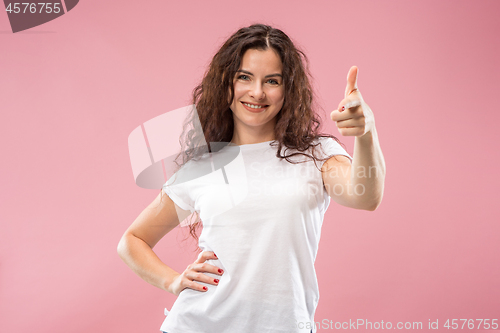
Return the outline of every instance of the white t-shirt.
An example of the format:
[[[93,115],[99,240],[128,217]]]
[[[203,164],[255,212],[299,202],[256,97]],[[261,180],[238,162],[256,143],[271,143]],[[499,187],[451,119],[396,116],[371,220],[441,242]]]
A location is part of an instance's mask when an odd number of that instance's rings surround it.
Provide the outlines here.
[[[276,157],[277,147],[270,146],[271,141],[260,143],[226,147],[209,157],[189,162],[179,171],[164,184],[163,190],[181,209],[198,212],[203,223],[203,229],[199,239],[199,247],[204,251],[214,251],[219,259],[206,261],[224,270],[223,276],[204,273],[221,281],[217,286],[201,283],[209,288],[206,292],[184,289],[179,295],[160,329],[169,333],[277,333],[310,332],[319,296],[317,280],[314,266],[324,214],[330,203],[330,198],[323,185],[321,173],[310,158],[300,155],[292,157],[293,161],[306,160],[305,163],[292,164]],[[351,158],[341,146],[331,138],[320,138],[316,156],[344,155]],[[317,165],[320,169],[324,161],[317,161]]]

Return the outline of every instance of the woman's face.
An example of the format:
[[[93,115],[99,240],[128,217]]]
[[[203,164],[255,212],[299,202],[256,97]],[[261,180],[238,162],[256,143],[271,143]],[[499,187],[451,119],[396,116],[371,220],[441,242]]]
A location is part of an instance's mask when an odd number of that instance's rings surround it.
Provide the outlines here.
[[[236,131],[249,131],[261,135],[272,131],[274,134],[275,117],[282,107],[284,102],[284,89],[282,73],[282,63],[278,54],[273,49],[269,48],[266,50],[249,49],[243,55],[240,69],[236,74],[233,82],[234,88],[234,97],[230,107],[233,113]]]

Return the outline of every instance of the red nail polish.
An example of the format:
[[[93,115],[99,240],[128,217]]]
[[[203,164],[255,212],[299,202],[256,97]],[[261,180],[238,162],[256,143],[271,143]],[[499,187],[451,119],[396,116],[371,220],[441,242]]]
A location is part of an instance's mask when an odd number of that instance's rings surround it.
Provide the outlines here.
[[[342,106],[341,111],[344,111],[345,110],[345,106]]]
[[[204,285],[203,290],[207,291],[205,290],[207,290],[209,289],[205,286]]]
[[[219,279],[214,279],[215,284],[216,283],[219,283]]]
[[[222,269],[218,269],[218,272],[222,274],[223,270]]]
[[[214,256],[217,258],[218,258],[216,254],[214,252]]]

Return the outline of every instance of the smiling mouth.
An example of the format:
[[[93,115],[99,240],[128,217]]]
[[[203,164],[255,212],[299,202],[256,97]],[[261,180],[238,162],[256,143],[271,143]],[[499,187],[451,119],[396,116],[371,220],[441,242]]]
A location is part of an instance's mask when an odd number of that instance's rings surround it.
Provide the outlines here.
[[[252,104],[244,102],[240,102],[244,105],[250,108],[258,110],[261,109],[267,108],[268,106],[269,105],[264,105]]]

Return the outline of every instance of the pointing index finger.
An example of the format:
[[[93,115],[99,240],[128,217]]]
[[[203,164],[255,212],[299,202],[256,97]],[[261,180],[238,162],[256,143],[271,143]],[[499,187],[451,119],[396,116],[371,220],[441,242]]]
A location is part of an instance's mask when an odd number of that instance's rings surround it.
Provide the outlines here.
[[[345,93],[345,97],[349,96],[354,91],[358,90],[357,83],[358,70],[357,66],[352,66],[349,71],[347,77],[347,83]]]

